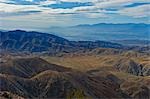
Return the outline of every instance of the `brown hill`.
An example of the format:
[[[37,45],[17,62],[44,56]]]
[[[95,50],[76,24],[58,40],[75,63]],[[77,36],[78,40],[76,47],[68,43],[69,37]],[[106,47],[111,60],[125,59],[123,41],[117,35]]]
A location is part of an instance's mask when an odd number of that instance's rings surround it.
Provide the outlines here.
[[[0,63],[0,74],[1,72],[0,79],[0,86],[1,92],[9,92],[6,96],[10,96],[17,95],[18,97],[29,98],[70,98],[68,99],[77,98],[133,98],[137,98],[141,99],[143,98],[148,99],[149,95],[149,81],[148,77],[149,73],[149,59],[147,55],[143,55],[137,56],[138,53],[132,57],[128,57],[133,53],[131,51],[129,56],[123,52],[117,51],[111,52],[110,48],[108,52],[107,49],[102,49],[102,52],[98,52],[99,54],[88,54],[82,54],[70,56],[71,55],[59,57],[42,56],[43,59],[37,57],[31,58],[30,57],[22,58],[7,59],[3,62]],[[77,70],[74,69],[79,69]]]
[[[1,70],[0,81],[0,85],[1,84],[0,88],[2,92],[7,91],[13,94],[26,98],[71,98],[69,99],[76,98],[87,98],[85,97],[92,98],[120,98],[130,97],[124,93],[120,88],[119,85],[103,77],[96,77],[91,76],[88,74],[73,70],[63,67],[56,65],[51,65],[43,60],[39,58],[24,58],[22,59],[16,59],[11,62],[13,63],[17,63],[17,65],[13,65],[9,66],[10,65],[5,65],[6,68]],[[41,66],[40,69],[42,71],[37,71],[39,70],[39,66]],[[8,68],[13,66],[13,69]],[[24,66],[28,67],[26,68],[28,69],[24,69],[25,67]],[[23,72],[27,72],[27,74],[25,73]],[[44,64],[49,64],[47,65]]]
[[[64,74],[54,71],[56,72],[50,71],[45,71],[34,77],[30,79],[23,79],[18,77],[12,76],[5,76],[4,74],[0,76],[1,84],[1,91],[8,91],[14,94],[27,98],[65,98],[69,97],[73,98],[82,97],[93,97],[98,98],[96,97],[103,98],[118,98],[129,97],[125,94],[121,93],[118,92],[120,91],[119,86],[112,82],[103,78],[98,77],[96,78],[95,78],[77,73],[79,74],[78,75],[73,73]]]
[[[118,70],[133,74],[133,75],[142,76],[146,76],[150,75],[150,67],[146,66],[148,67],[146,67],[139,63],[134,61],[135,60],[124,58],[122,59],[120,59],[115,62],[116,63],[112,65],[118,69]]]
[[[150,97],[150,93],[149,95],[150,91],[150,87],[149,89],[150,83],[149,85],[150,79],[147,77],[143,77],[145,78],[141,78],[137,80],[130,80],[126,81],[121,84],[121,89],[125,92],[132,97],[136,99],[149,99]]]
[[[70,70],[71,69],[63,67],[53,64],[51,64],[40,58],[34,57],[36,58],[20,58],[12,59],[7,62],[3,63],[1,63],[0,68],[0,73],[5,74],[13,75],[21,77],[25,77],[26,78],[31,77],[41,72],[46,70],[50,70],[62,72]]]
[[[41,57],[44,59],[52,63],[65,66],[65,67],[69,67],[77,69],[81,71],[87,71],[97,69],[109,71],[111,70],[112,71],[118,70],[121,71],[135,75],[142,76],[146,76],[150,75],[149,54],[145,52],[146,53],[134,51],[123,50],[108,48],[95,48],[97,49],[87,50],[82,50],[78,52],[66,54],[64,56],[60,57],[53,57],[47,56]]]

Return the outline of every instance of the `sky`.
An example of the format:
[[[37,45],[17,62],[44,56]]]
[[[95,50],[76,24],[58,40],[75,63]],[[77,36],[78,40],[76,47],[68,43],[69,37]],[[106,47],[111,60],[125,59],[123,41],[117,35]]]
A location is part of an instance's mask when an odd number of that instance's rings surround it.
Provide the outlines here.
[[[0,0],[0,29],[45,29],[54,26],[72,26],[80,24],[87,24],[106,23],[149,23],[149,21],[150,13],[147,11],[150,11],[150,1],[148,0]]]

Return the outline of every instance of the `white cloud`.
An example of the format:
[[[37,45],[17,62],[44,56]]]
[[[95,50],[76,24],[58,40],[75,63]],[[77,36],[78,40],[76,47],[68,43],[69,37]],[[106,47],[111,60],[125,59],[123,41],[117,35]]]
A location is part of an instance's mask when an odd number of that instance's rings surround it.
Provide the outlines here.
[[[26,1],[33,2],[33,0],[24,0]]]
[[[149,14],[150,8],[150,4],[148,5],[143,5],[135,7],[129,8],[125,8],[117,12],[120,13],[118,14],[129,16],[136,18],[146,17],[150,17],[150,12]]]
[[[15,12],[15,13],[19,11],[33,10],[41,10],[41,8],[35,5],[16,5],[18,6],[11,4],[0,3],[0,12],[6,12],[7,13],[11,12],[11,13]]]
[[[107,18],[109,17],[105,14],[101,13],[86,13],[85,16],[89,18]]]
[[[48,1],[43,1],[39,2],[39,5],[45,5],[56,4],[56,1],[54,0],[46,0]]]
[[[107,14],[111,13],[129,16],[136,18],[143,17],[147,17],[148,15],[147,11],[148,12],[150,10],[148,6],[150,5],[143,5],[135,7],[127,8],[123,6],[135,3],[147,3],[150,1],[146,0],[51,0],[41,1],[37,3],[39,5],[18,5],[2,3],[3,2],[11,2],[8,0],[1,0],[0,7],[0,9],[1,15],[4,11],[4,15],[6,13],[15,13],[23,11],[28,11],[32,10],[41,11],[42,14],[50,14],[50,15],[54,14],[59,16],[61,14],[66,14],[70,13],[70,15],[74,13],[75,14],[85,14],[86,17],[96,18],[97,17],[106,17],[107,15]],[[60,2],[60,1],[67,2],[91,2],[95,5],[91,6],[84,6],[72,8],[64,9],[60,8],[56,9],[54,9],[47,7],[41,7],[44,5],[54,4]],[[108,11],[105,9],[111,9],[109,8],[114,8],[118,10],[120,11]],[[25,0],[27,1],[34,2],[34,0]],[[37,15],[39,16],[39,12]]]
[[[92,2],[92,0],[61,0],[59,1],[68,2]]]

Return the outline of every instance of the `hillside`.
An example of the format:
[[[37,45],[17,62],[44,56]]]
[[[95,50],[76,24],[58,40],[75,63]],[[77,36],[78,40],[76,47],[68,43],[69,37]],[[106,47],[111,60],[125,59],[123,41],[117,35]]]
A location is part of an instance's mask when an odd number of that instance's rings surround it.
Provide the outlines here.
[[[13,75],[25,78],[28,78],[33,76],[41,72],[49,69],[50,70],[62,72],[71,70],[69,68],[65,68],[54,64],[51,64],[42,59],[38,58],[16,58],[18,59],[15,59],[11,60],[13,59],[3,62],[5,63],[1,63],[0,68],[1,68],[0,71],[3,75],[4,74]]]
[[[94,49],[85,51],[86,50],[73,53],[67,54],[63,54],[62,57],[58,57],[42,56],[41,57],[46,60],[52,63],[65,66],[83,71],[87,71],[93,69],[99,69],[97,68],[104,70],[117,70],[139,76],[145,76],[150,75],[149,57],[149,53],[145,52],[146,53],[141,52],[128,50],[124,50],[108,48],[98,48]]]
[[[43,57],[43,59],[35,57],[31,58],[32,57],[20,58],[15,57],[9,58],[5,58],[5,62],[0,63],[0,68],[3,68],[0,70],[1,92],[1,97],[10,97],[33,98],[65,98],[69,99],[76,98],[98,98],[96,97],[103,98],[136,98],[143,99],[140,97],[145,97],[145,99],[148,99],[149,95],[148,93],[149,91],[149,74],[143,75],[138,75],[133,72],[128,71],[130,67],[135,66],[130,70],[137,70],[138,65],[134,65],[143,63],[142,67],[148,68],[144,70],[150,71],[148,64],[148,61],[144,60],[142,62],[141,58],[148,56],[143,56],[139,58],[135,56],[133,58],[133,62],[129,59],[124,58],[128,56],[117,56],[116,54],[106,55],[103,54],[102,56],[89,55],[75,56],[51,57],[48,56],[47,58]],[[133,63],[139,59],[141,59],[140,63]],[[118,69],[117,65],[113,65],[120,63],[119,67],[122,69]],[[119,61],[120,59],[127,62],[124,63]]]
[[[149,57],[149,53],[138,52],[119,49],[103,48],[97,48],[92,50],[80,51],[72,53],[66,53],[60,57],[56,56],[43,55],[37,56],[27,55],[15,54],[17,55],[9,54],[5,54],[1,56],[0,70],[1,76],[0,74],[1,87],[0,87],[2,95],[1,97],[11,97],[34,98],[66,98],[70,99],[75,98],[130,98],[137,98],[141,99],[144,97],[148,99],[149,95],[149,78],[150,74]]]
[[[83,49],[91,49],[99,47],[112,48],[123,48],[123,46],[119,44],[115,43],[108,42],[102,41],[94,41],[96,42],[88,41],[70,41],[60,37],[54,35],[43,33],[36,32],[30,31],[29,32],[20,30],[16,30],[14,31],[2,32],[1,30],[0,35],[1,37],[0,44],[1,49],[15,52],[19,51],[36,52],[40,52],[45,51],[49,53],[50,54],[54,54],[60,52],[70,52],[77,51]]]
[[[73,53],[68,55],[65,55],[61,57],[57,57],[43,56],[42,58],[52,63],[62,65],[62,66],[72,68],[89,74],[93,77],[102,77],[107,79],[115,83],[120,85],[120,89],[131,97],[133,98],[140,99],[149,99],[150,95],[149,94],[150,88],[149,90],[150,83],[149,85],[150,79],[149,80],[150,72],[149,55],[148,53],[144,53],[133,51],[127,51],[114,49],[110,49],[98,48],[100,49],[96,49],[84,52],[81,51],[77,53]]]
[[[37,62],[41,61],[41,59],[40,58],[36,59],[32,58],[25,58],[27,59],[23,59],[23,61],[20,61],[20,59],[15,59],[15,61],[13,61],[14,65],[12,65],[13,69],[9,70],[9,65],[5,66],[5,72],[3,68],[0,72],[1,73],[0,78],[1,84],[0,88],[2,92],[4,91],[8,91],[11,93],[16,94],[21,97],[28,98],[66,98],[70,99],[79,97],[81,98],[90,97],[97,98],[95,97],[104,98],[109,98],[113,97],[118,98],[122,98],[129,97],[127,94],[123,93],[119,87],[119,86],[112,82],[108,79],[101,77],[93,77],[85,73],[84,73],[74,70],[67,69],[67,71],[59,71],[59,69],[64,70],[61,68],[66,68],[61,66],[57,67],[57,65],[52,65],[45,61],[43,64],[49,64],[44,71],[38,71],[34,70],[37,68],[32,68],[34,65],[34,67],[38,67],[36,63]],[[23,73],[27,73],[28,75],[28,71],[30,71],[30,75],[25,77],[23,75],[19,74],[14,74],[18,72],[14,72],[15,68],[21,72]],[[28,64],[26,63],[31,64],[30,62],[24,63],[24,61],[28,61],[32,61],[32,65],[29,66],[31,67],[26,68],[26,71],[23,70],[23,65]],[[45,68],[45,66],[40,66],[41,70]],[[17,60],[18,62],[19,60],[20,64],[18,64]]]

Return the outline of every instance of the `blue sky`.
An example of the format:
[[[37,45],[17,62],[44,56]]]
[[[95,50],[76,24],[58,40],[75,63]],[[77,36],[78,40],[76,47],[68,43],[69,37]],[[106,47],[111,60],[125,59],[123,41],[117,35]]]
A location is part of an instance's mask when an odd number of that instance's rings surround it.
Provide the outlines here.
[[[37,30],[41,28],[43,29],[46,28],[53,26],[71,26],[81,24],[85,24],[106,23],[150,23],[148,22],[150,15],[150,13],[147,12],[150,11],[150,4],[149,0],[0,0],[0,17],[1,15],[0,21],[1,29],[33,29]]]

